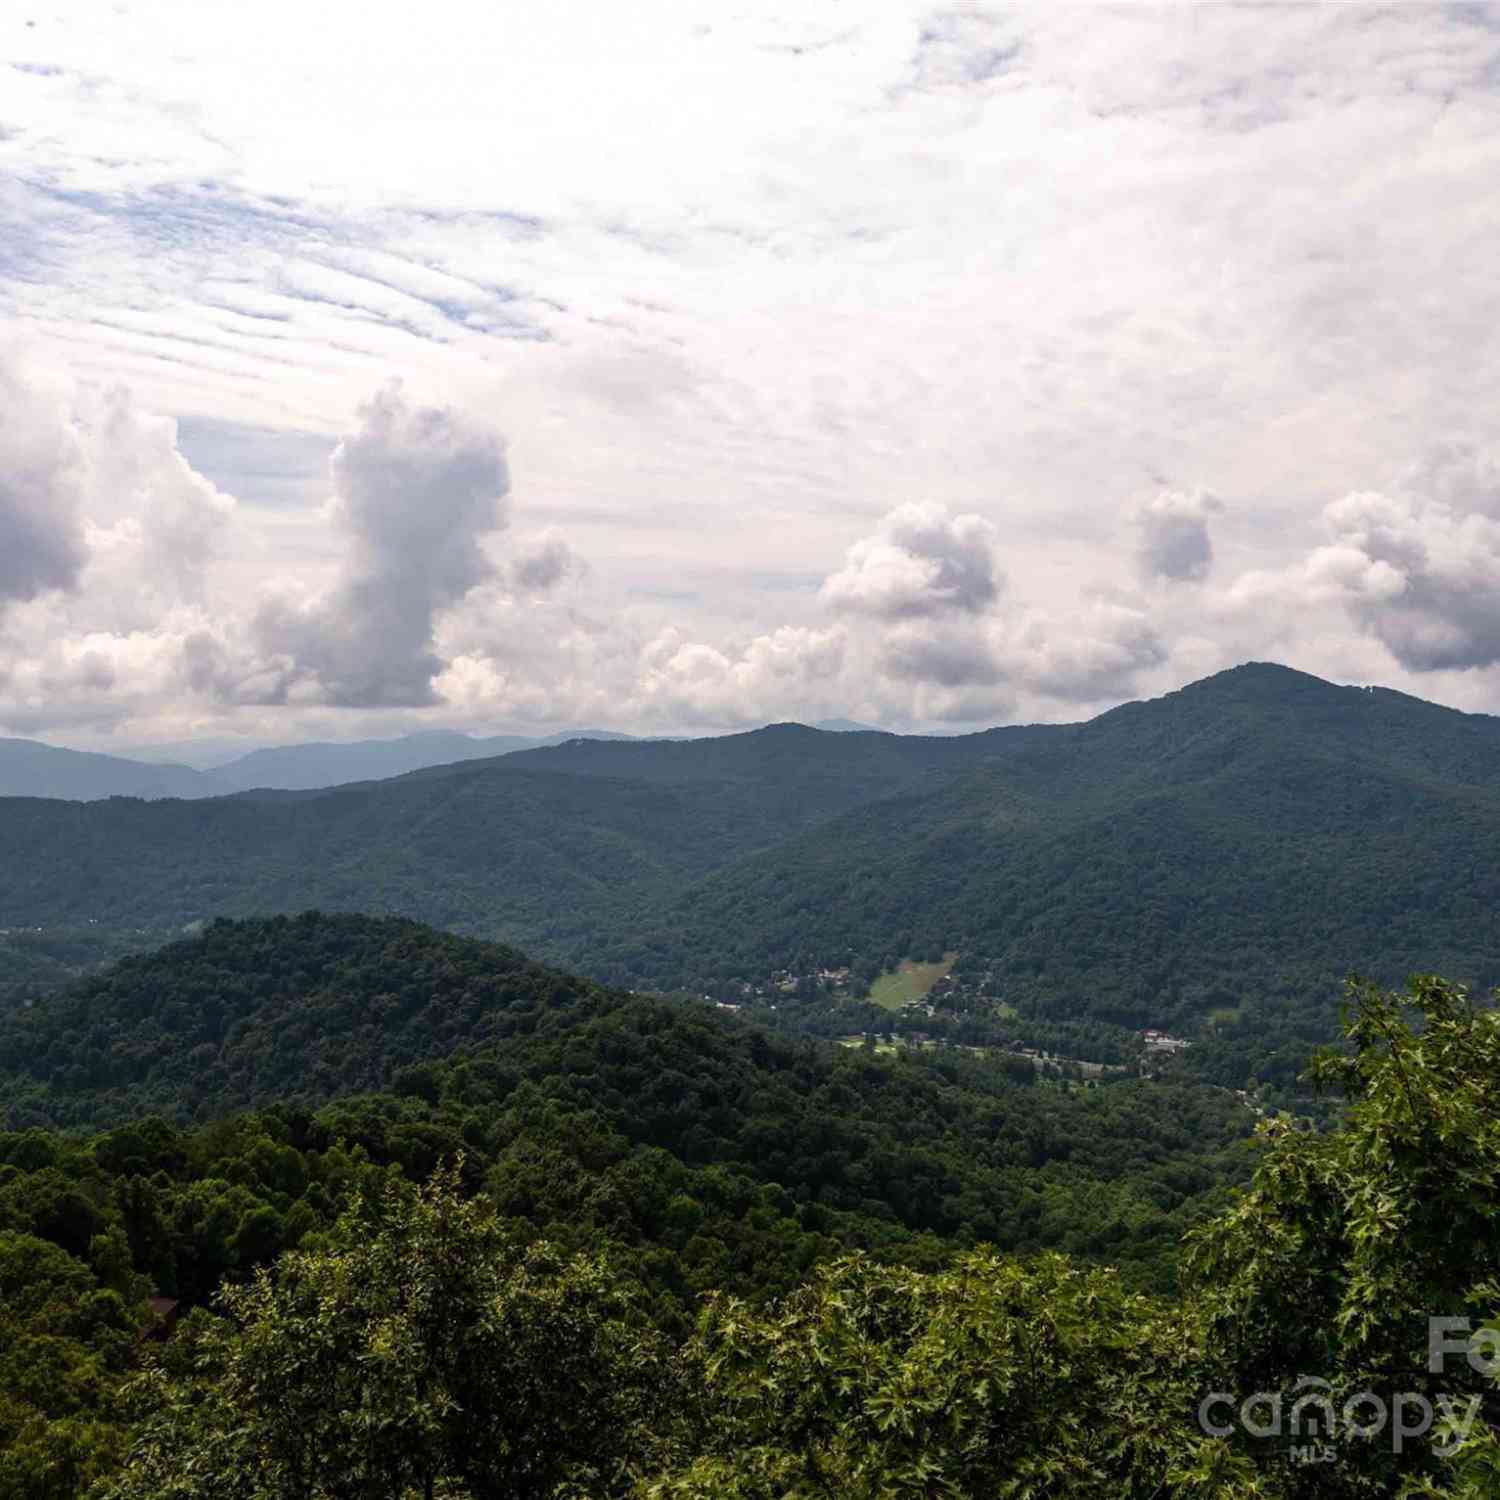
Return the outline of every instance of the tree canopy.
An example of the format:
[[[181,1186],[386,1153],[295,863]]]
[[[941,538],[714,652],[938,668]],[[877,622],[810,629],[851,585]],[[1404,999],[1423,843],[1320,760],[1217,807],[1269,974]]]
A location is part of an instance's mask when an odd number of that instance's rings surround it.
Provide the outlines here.
[[[1345,1093],[1346,1114],[1328,1131],[1267,1119],[1252,1180],[1191,1233],[1181,1285],[1156,1289],[1053,1252],[1015,1256],[934,1236],[932,1259],[825,1241],[788,1284],[748,1269],[702,1298],[692,1320],[668,1314],[651,1249],[612,1235],[586,1171],[546,1225],[516,1211],[551,1171],[519,1179],[435,1138],[407,1170],[336,1139],[311,1156],[312,1118],[243,1117],[190,1131],[142,1120],[85,1142],[37,1130],[1,1139],[0,1284],[7,1323],[1,1478],[24,1495],[299,1497],[629,1496],[652,1500],[728,1497],[1105,1497],[1490,1500],[1500,1468],[1500,1234],[1500,1129],[1492,1103],[1500,1080],[1500,1014],[1449,983],[1425,977],[1400,996],[1366,985],[1353,992],[1346,1045],[1318,1061],[1319,1079]],[[163,1344],[137,1339],[154,1264],[191,1244],[196,1308]],[[689,1257],[723,1186],[688,1173],[658,1221],[670,1257]],[[330,1211],[307,1210],[293,1241],[262,1222],[256,1202],[317,1183]],[[136,1185],[102,1214],[78,1155]],[[608,1162],[609,1149],[574,1117],[576,1164]],[[204,1169],[217,1151],[221,1177],[188,1180],[181,1211],[170,1183]],[[641,1175],[614,1184],[625,1198],[647,1183]]]

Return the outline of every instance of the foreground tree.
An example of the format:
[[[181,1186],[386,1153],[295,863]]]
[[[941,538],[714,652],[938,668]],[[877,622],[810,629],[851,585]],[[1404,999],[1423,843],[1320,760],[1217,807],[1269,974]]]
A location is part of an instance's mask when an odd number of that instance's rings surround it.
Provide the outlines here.
[[[28,1500],[72,1500],[118,1464],[126,1442],[114,1396],[134,1349],[139,1306],[99,1284],[93,1270],[55,1245],[35,1236],[0,1230],[0,1496],[24,1496]]]
[[[1351,986],[1347,1050],[1321,1055],[1311,1071],[1316,1081],[1342,1091],[1350,1106],[1341,1128],[1319,1135],[1277,1120],[1263,1129],[1266,1150],[1251,1187],[1234,1207],[1191,1237],[1186,1267],[1215,1386],[1238,1400],[1259,1397],[1258,1427],[1281,1412],[1280,1431],[1267,1434],[1259,1452],[1261,1469],[1298,1496],[1500,1495],[1494,1435],[1495,1389],[1486,1369],[1500,1344],[1485,1328],[1500,1299],[1500,1013],[1439,978],[1421,977],[1401,996],[1362,983]],[[1300,1431],[1287,1419],[1299,1398],[1309,1396]],[[1421,1426],[1430,1411],[1432,1428],[1399,1436],[1396,1428]],[[1319,1462],[1308,1464],[1310,1436]]]
[[[669,1369],[656,1338],[638,1324],[630,1296],[597,1257],[562,1259],[543,1245],[521,1248],[485,1202],[459,1196],[457,1167],[418,1191],[393,1182],[378,1200],[359,1199],[342,1218],[325,1249],[288,1255],[248,1284],[220,1294],[220,1317],[195,1319],[137,1392],[145,1418],[125,1476],[107,1493],[117,1500],[370,1500],[459,1494],[481,1500],[529,1500],[570,1490],[601,1497],[626,1493],[664,1428]]]
[[[896,1500],[900,1497],[1143,1497],[1177,1493],[1244,1500],[1262,1494],[1248,1459],[1192,1427],[1198,1350],[1177,1316],[1147,1299],[1124,1292],[1112,1272],[1079,1269],[1057,1256],[1029,1265],[976,1252],[941,1273],[924,1274],[849,1257],[824,1269],[812,1284],[764,1314],[731,1297],[714,1300],[705,1314],[696,1346],[714,1414],[706,1450],[683,1469],[646,1487],[650,1500]]]

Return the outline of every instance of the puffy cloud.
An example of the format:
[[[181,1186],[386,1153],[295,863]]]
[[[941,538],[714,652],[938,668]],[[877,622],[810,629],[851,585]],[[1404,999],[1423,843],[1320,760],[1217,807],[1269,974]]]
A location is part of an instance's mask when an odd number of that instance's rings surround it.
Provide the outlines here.
[[[840,673],[845,664],[846,638],[840,629],[820,630],[785,626],[754,639],[744,653],[737,671],[744,682],[757,687],[798,686],[829,681]]]
[[[953,688],[997,684],[1009,675],[996,653],[992,632],[983,622],[917,622],[901,622],[891,627],[882,638],[878,661],[882,670],[896,679]]]
[[[1129,515],[1137,534],[1136,565],[1144,578],[1184,582],[1202,582],[1208,575],[1213,565],[1213,550],[1208,527],[1209,517],[1223,508],[1218,500],[1202,491],[1165,491],[1134,504]]]
[[[972,701],[974,689],[992,689],[1008,675],[995,654],[993,608],[1000,594],[1001,576],[996,561],[997,531],[990,522],[975,514],[952,515],[942,505],[909,503],[890,511],[873,533],[849,547],[843,567],[824,580],[819,600],[857,631],[864,666],[902,691],[908,714],[931,699],[942,704],[938,717],[949,717],[954,703]]]
[[[74,589],[89,557],[81,514],[87,474],[85,454],[75,426],[59,396],[36,385],[11,361],[0,357],[0,603],[31,600],[48,591]]]
[[[1341,593],[1353,619],[1382,642],[1401,665],[1415,672],[1484,667],[1500,662],[1500,522],[1482,513],[1463,514],[1443,502],[1423,502],[1368,492],[1352,494],[1328,506],[1323,514],[1335,544],[1314,553],[1306,565],[1309,578],[1330,583]]]
[[[30,642],[30,650],[0,664],[0,721],[19,733],[34,733],[58,726],[106,728],[139,714],[152,715],[181,694],[180,644],[171,626],[119,633],[105,630],[61,634]]]
[[[1035,692],[1082,704],[1133,692],[1137,674],[1165,663],[1170,652],[1145,611],[1128,603],[1102,599],[1092,601],[1062,621],[1032,617],[1017,633],[1008,651],[1013,676]]]
[[[950,515],[944,506],[909,502],[887,514],[876,533],[850,547],[844,567],[826,580],[820,596],[836,612],[894,620],[983,611],[997,599],[1002,580],[995,562],[996,530],[990,522],[975,514]]]
[[[1142,604],[1099,597],[1062,616],[1000,598],[995,527],[977,515],[950,516],[942,507],[912,504],[891,512],[872,535],[851,546],[842,569],[826,580],[819,598],[848,621],[853,668],[878,682],[877,691],[891,716],[916,720],[973,721],[1012,712],[1018,693],[1079,704],[1122,696],[1135,689],[1137,675],[1167,661],[1167,647]],[[1145,528],[1178,575],[1197,565],[1182,537],[1218,506],[1209,496],[1167,493],[1139,509]]]
[[[395,383],[360,408],[358,427],[338,444],[331,462],[336,519],[349,547],[342,576],[329,596],[304,606],[279,598],[267,602],[256,616],[252,632],[259,648],[280,664],[270,700],[318,701],[344,707],[421,706],[438,702],[432,682],[445,666],[432,649],[435,619],[496,573],[483,548],[482,539],[505,525],[509,480],[504,443],[499,434],[452,409],[412,406]]]
[[[54,361],[134,382],[145,406],[235,428],[337,430],[352,402],[395,369],[504,401],[532,491],[602,566],[586,626],[564,613],[567,567],[556,549],[516,550],[454,608],[459,582],[406,589],[397,559],[305,508],[306,488],[266,477],[268,446],[211,472],[244,501],[232,533],[202,509],[87,494],[69,522],[67,473],[21,537],[0,392],[0,664],[45,657],[53,639],[153,632],[176,641],[181,672],[220,702],[159,711],[254,715],[239,702],[432,703],[419,717],[567,713],[618,724],[690,698],[744,705],[778,718],[819,690],[919,718],[990,714],[1009,690],[1022,713],[1049,712],[1044,692],[1123,694],[1168,639],[1176,673],[1274,653],[1334,672],[1385,667],[1383,635],[1408,662],[1482,658],[1484,602],[1451,547],[1488,545],[1465,517],[1500,514],[1493,463],[1450,443],[1402,482],[1425,552],[1397,559],[1345,529],[1312,534],[1327,497],[1379,485],[1434,436],[1480,431],[1500,389],[1492,244],[1499,34],[1477,7],[1244,7],[989,8],[901,3],[854,31],[832,13],[796,23],[760,4],[706,35],[689,7],[649,28],[599,10],[597,44],[578,55],[566,7],[513,35],[476,13],[488,70],[436,67],[399,23],[342,0],[318,12],[275,0],[245,28],[202,6],[102,8],[87,28],[0,19],[26,69],[9,77],[0,319],[26,325]],[[816,550],[850,496],[946,496],[1005,494],[1003,597],[988,538],[972,554],[885,526],[845,562]],[[1156,636],[1070,610],[1088,584],[1133,569],[1108,513],[1119,475],[1163,470],[1237,487],[1234,531],[1177,497],[1146,502],[1136,538]],[[840,675],[811,681],[750,668],[753,643],[834,619],[844,634]],[[505,209],[453,125],[493,115],[541,145],[508,165]],[[266,110],[242,83],[294,33],[302,60],[285,109]],[[389,119],[346,57],[350,29],[411,109]],[[274,709],[255,720],[276,736],[351,723],[347,713]],[[677,668],[642,667],[640,651],[670,622],[681,628]],[[1496,681],[1430,684],[1479,708],[1500,704]],[[821,616],[805,591],[764,583],[831,572]],[[124,702],[142,668],[101,646]],[[259,577],[273,576],[281,601],[251,630]],[[433,42],[460,62],[480,44],[460,26]],[[60,724],[76,679],[51,671]],[[602,126],[580,133],[560,88]],[[683,110],[656,109],[663,78]]]
[[[210,598],[206,577],[234,515],[234,502],[188,464],[177,448],[175,423],[142,411],[125,389],[38,381],[0,360],[0,602],[9,602],[0,637],[0,721],[25,734],[55,726],[106,728],[130,717],[167,711],[183,692],[183,633],[205,630]],[[239,602],[212,596],[219,613],[234,618]]]
[[[1234,581],[1220,602],[1224,617],[1255,621],[1266,637],[1300,638],[1315,611],[1337,609],[1364,635],[1379,643],[1402,668],[1416,675],[1483,668],[1500,663],[1500,520],[1476,511],[1464,512],[1451,504],[1407,494],[1355,491],[1325,506],[1320,517],[1328,541],[1285,568],[1249,571]]]
[[[1079,704],[1123,696],[1134,690],[1137,674],[1166,662],[1168,649],[1144,609],[1128,603],[1097,599],[1060,618],[1033,610],[963,622],[906,622],[888,629],[881,638],[876,664],[889,678],[919,686],[910,709],[916,717],[949,718],[991,716],[1013,702],[1016,691]]]
[[[879,717],[918,724],[937,723],[959,726],[1010,720],[1017,711],[1017,697],[1009,687],[1001,683],[971,684],[949,687],[929,682],[918,683],[906,697],[884,699]]]
[[[118,516],[123,536],[139,554],[138,579],[153,596],[183,600],[201,600],[205,570],[234,513],[236,503],[190,466],[177,446],[177,423],[141,412],[127,388],[116,386],[85,406],[83,420],[90,438],[90,509],[99,522]]]
[[[32,417],[27,431],[50,433],[87,552],[75,593],[17,602],[9,615],[0,674],[0,715],[13,724],[55,723],[102,727],[159,713],[261,714],[262,732],[333,709],[434,709],[459,720],[711,728],[853,712],[894,722],[973,722],[1013,713],[1020,698],[1075,701],[1127,690],[1134,672],[1159,659],[1160,645],[1139,611],[1115,605],[1045,618],[1001,597],[996,528],[983,518],[921,503],[894,508],[827,578],[805,618],[756,631],[752,617],[711,629],[623,599],[605,579],[586,602],[557,587],[585,567],[566,540],[547,529],[497,563],[486,544],[508,521],[506,448],[495,431],[453,409],[420,407],[389,385],[364,406],[331,460],[332,500],[322,511],[290,517],[236,505],[183,459],[173,422],[143,412],[123,390],[84,391]],[[255,526],[286,527],[280,555],[312,585],[299,599],[290,577],[257,606],[253,590],[260,559]]]
[[[66,620],[69,630],[119,637],[172,631],[211,608],[220,615],[238,614],[241,598],[225,595],[214,569],[227,557],[248,552],[254,537],[236,532],[236,502],[190,466],[178,448],[175,422],[141,411],[125,388],[116,387],[101,393],[87,388],[77,393],[76,422],[87,460],[85,535],[90,555],[75,597],[67,601]]]
[[[837,699],[837,682],[845,665],[847,642],[842,629],[819,630],[789,625],[752,639],[742,650],[732,652],[686,638],[681,630],[671,626],[646,643],[640,653],[636,690],[642,715],[670,724],[749,724],[814,708],[821,711]]]
[[[266,660],[233,629],[205,621],[179,638],[175,671],[180,688],[196,696],[229,705],[281,705],[294,696],[288,662],[283,659]]]
[[[0,362],[0,600],[22,603],[59,590],[78,594],[70,610],[76,626],[127,633],[154,625],[175,604],[202,601],[205,571],[234,512],[234,501],[191,467],[178,449],[175,422],[140,411],[126,388],[54,388],[29,381],[17,368]]]

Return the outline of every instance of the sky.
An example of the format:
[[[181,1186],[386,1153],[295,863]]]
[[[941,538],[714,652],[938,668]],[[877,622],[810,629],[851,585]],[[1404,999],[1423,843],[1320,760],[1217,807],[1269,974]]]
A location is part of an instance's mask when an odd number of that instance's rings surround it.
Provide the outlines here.
[[[894,0],[494,4],[15,0],[0,9],[0,732],[101,750],[213,738],[247,743],[438,729],[697,733],[836,715],[907,731],[1082,718],[1247,660],[1276,660],[1342,682],[1380,683],[1469,710],[1500,713],[1500,5],[940,6]]]

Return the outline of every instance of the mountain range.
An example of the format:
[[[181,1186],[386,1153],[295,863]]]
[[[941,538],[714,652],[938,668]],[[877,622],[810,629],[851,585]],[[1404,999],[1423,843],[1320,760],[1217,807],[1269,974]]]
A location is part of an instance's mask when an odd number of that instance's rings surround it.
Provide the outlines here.
[[[518,750],[560,744],[577,737],[617,740],[631,737],[605,730],[571,730],[544,737],[505,735],[478,737],[450,731],[421,732],[395,738],[339,742],[313,742],[257,749],[206,769],[172,762],[77,751],[23,739],[0,739],[0,795],[88,801],[120,796],[149,799],[217,797],[251,789],[315,789],[351,782],[391,777],[430,766],[498,756]]]
[[[184,765],[152,763],[96,753],[76,751],[25,739],[0,738],[0,795],[88,800],[118,796],[149,798],[187,798],[218,795],[237,789],[233,784]]]
[[[315,908],[398,914],[509,942],[600,979],[639,988],[701,990],[736,1001],[778,972],[850,966],[875,974],[907,958],[953,954],[960,979],[1025,1021],[1178,1030],[1235,1080],[1271,1052],[1298,1057],[1332,1031],[1341,977],[1355,968],[1394,981],[1410,970],[1439,970],[1486,987],[1500,980],[1500,723],[1381,689],[1341,687],[1272,664],[1251,664],[1077,725],[1007,727],[953,738],[817,730],[793,724],[690,742],[575,740],[323,791],[268,791],[189,802],[0,800],[0,926],[86,933],[98,944],[143,946],[203,919]],[[830,1032],[869,1024],[868,1014],[823,1004],[802,1010],[799,1023]],[[0,944],[12,980],[34,983],[14,936]]]
[[[0,797],[36,797],[88,801],[120,796],[148,799],[215,797],[248,790],[313,790],[362,781],[386,779],[421,769],[560,745],[575,739],[615,742],[637,738],[617,731],[574,728],[545,736],[505,735],[478,736],[447,730],[421,731],[393,738],[332,742],[308,742],[258,748],[242,754],[225,753],[221,742],[205,742],[202,755],[192,742],[170,748],[170,753],[140,753],[130,756],[77,751],[20,738],[0,738]],[[822,720],[814,727],[829,733],[874,732],[870,726],[846,719]]]

